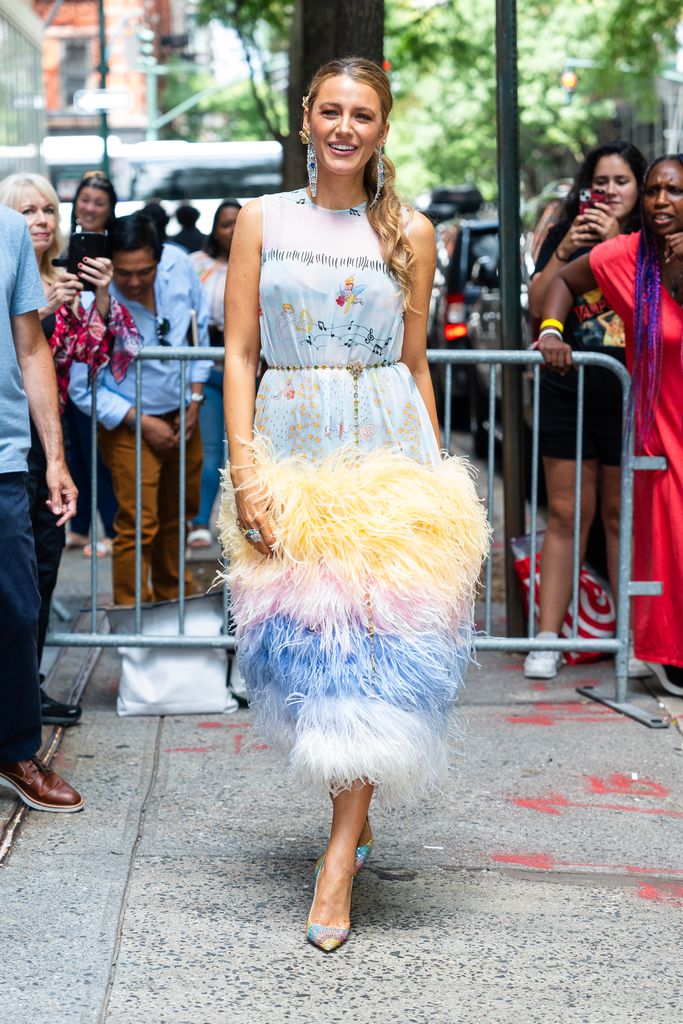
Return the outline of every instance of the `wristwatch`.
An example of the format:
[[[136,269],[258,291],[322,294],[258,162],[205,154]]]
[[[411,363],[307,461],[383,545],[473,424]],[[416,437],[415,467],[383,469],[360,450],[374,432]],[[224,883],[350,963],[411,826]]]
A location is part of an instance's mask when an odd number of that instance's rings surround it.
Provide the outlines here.
[[[193,392],[190,396],[190,401],[198,404],[202,404],[205,400],[205,394],[201,393]]]

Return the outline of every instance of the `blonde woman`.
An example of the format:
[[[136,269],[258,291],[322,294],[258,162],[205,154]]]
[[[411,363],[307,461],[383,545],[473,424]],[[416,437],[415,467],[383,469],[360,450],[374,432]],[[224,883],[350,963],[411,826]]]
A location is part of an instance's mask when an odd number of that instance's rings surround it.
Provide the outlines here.
[[[58,222],[58,199],[49,181],[39,174],[24,173],[11,175],[0,182],[0,202],[22,213],[27,222],[45,293],[45,304],[39,311],[43,329],[52,349],[55,360],[61,411],[64,409],[70,368],[74,360],[87,362],[93,372],[107,364],[113,354],[122,374],[134,351],[135,339],[126,334],[126,312],[110,302],[111,261],[104,258],[87,258],[76,276],[54,266],[53,261],[63,252],[65,242]],[[51,597],[55,587],[64,541],[64,527],[57,527],[54,517],[45,504],[48,494],[45,481],[45,454],[36,431],[31,423],[31,446],[28,457],[27,485],[38,566],[38,582],[41,600],[38,636],[38,665],[41,659],[49,617]],[[80,707],[54,701],[41,689],[43,723],[69,725],[79,720]],[[94,293],[94,302],[86,310],[81,301],[85,281]]]
[[[305,937],[325,952],[339,947],[349,935],[352,882],[373,846],[367,811],[374,793],[391,805],[417,798],[440,781],[447,764],[447,721],[470,653],[473,592],[488,542],[486,519],[465,461],[440,456],[436,413],[426,356],[426,318],[435,265],[434,231],[425,217],[402,208],[394,190],[394,168],[384,152],[392,99],[387,77],[379,66],[356,57],[325,64],[314,77],[303,103],[302,139],[308,150],[309,187],[248,202],[237,218],[226,291],[225,408],[232,461],[219,524],[229,563],[228,577],[239,645],[238,655],[260,730],[268,742],[286,751],[293,774],[332,796],[332,834],[315,870],[315,892]],[[256,396],[255,381],[261,346],[268,366]]]

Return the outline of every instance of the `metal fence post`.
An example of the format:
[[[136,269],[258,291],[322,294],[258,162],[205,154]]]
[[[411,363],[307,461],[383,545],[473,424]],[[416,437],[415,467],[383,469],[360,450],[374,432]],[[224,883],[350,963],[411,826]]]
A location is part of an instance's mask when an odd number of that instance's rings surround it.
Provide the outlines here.
[[[516,0],[496,0],[497,134],[498,173],[499,193],[501,325],[502,344],[507,349],[519,349],[521,328],[520,298],[521,280],[520,270],[519,161]],[[525,514],[524,452],[523,445],[522,388],[519,367],[504,365],[502,406],[505,525],[506,611],[508,636],[521,636],[524,631],[523,606],[517,585],[510,543],[512,538],[524,532]],[[495,426],[490,421],[489,431]]]

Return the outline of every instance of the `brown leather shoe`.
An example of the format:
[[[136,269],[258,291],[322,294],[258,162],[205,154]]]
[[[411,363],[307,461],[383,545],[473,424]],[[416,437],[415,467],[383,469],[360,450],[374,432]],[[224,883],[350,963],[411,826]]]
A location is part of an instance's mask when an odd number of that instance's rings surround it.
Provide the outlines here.
[[[81,810],[85,803],[80,794],[56,773],[45,765],[37,756],[17,762],[0,761],[0,785],[15,791],[22,801],[30,807],[38,810],[71,813]]]

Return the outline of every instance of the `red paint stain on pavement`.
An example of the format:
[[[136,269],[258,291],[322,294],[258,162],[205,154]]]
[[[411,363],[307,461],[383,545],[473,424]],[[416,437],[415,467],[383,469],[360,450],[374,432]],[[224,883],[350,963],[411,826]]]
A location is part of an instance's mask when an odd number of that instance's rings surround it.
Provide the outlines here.
[[[549,855],[541,854],[503,854],[501,853],[492,855],[492,859],[498,863],[507,864],[513,864],[519,866],[545,870],[551,870],[555,865],[555,861]]]
[[[530,688],[532,691],[539,692],[544,692],[548,690],[548,684],[542,681],[539,681],[531,683]]]
[[[570,800],[561,794],[551,793],[539,797],[527,798],[510,798],[517,807],[534,810],[541,813],[558,816],[566,809],[588,809],[602,812],[609,811],[623,812],[683,819],[683,811],[673,810],[666,808],[638,807],[613,803],[588,803]]]
[[[669,884],[661,883],[654,885],[648,883],[641,886],[638,891],[638,896],[645,900],[683,908],[683,886],[673,883]]]
[[[606,779],[592,776],[586,776],[589,791],[601,794],[613,793],[628,794],[639,796],[664,797],[669,796],[669,790],[661,784],[645,778],[633,779],[628,775],[616,773]]]
[[[510,724],[525,724],[546,727],[552,727],[569,723],[591,724],[609,722],[619,722],[624,723],[628,720],[607,707],[599,707],[581,702],[569,702],[563,701],[555,702],[539,701],[534,706],[535,710],[528,714],[518,714],[505,716],[505,721]]]
[[[214,748],[210,747],[179,747],[175,748],[165,748],[164,753],[205,753],[209,752]]]
[[[198,728],[205,729],[223,729],[246,730],[251,728],[251,724],[247,723],[226,723],[222,722],[212,721],[208,722],[198,723]]]

